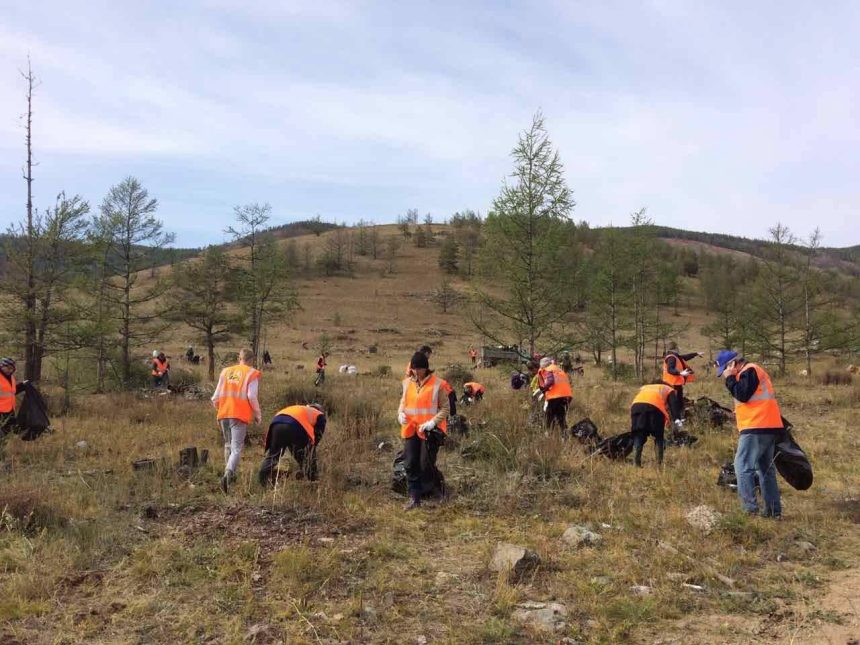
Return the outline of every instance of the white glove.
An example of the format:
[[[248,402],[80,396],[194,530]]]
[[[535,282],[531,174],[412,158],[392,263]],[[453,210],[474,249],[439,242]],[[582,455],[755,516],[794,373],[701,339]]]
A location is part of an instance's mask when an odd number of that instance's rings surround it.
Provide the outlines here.
[[[431,419],[428,421],[421,424],[418,429],[421,434],[425,433],[434,429],[436,425],[435,421]]]
[[[548,408],[548,400],[547,400],[545,401],[544,402],[543,409],[545,412]]]
[[[684,424],[684,420],[682,419],[678,419],[674,421],[674,425],[678,428],[680,429],[683,428]]]
[[[402,425],[406,425],[408,421],[405,412],[399,412],[397,418],[399,424]]]
[[[679,373],[683,376],[687,376],[693,373],[691,369],[687,368],[683,370]]]

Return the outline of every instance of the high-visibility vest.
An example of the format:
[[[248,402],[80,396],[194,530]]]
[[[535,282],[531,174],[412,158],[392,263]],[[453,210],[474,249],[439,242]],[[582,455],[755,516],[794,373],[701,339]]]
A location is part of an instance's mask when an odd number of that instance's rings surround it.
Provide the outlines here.
[[[305,405],[293,405],[280,410],[275,416],[287,415],[294,419],[299,423],[309,436],[312,445],[316,444],[315,429],[315,425],[319,417],[325,414],[318,409]]]
[[[442,385],[450,386],[445,381],[432,373],[420,387],[414,379],[403,379],[402,408],[408,422],[401,426],[401,438],[407,438],[414,436],[417,432],[418,426],[433,419],[439,411],[439,397],[446,394]],[[436,426],[443,432],[447,432],[447,423],[445,419]]]
[[[222,371],[223,387],[219,395],[217,416],[218,420],[229,418],[237,419],[245,423],[250,423],[253,417],[253,410],[248,399],[248,389],[251,382],[260,378],[261,374],[258,370],[249,366],[239,364],[231,367],[226,368]]]
[[[554,383],[551,387],[545,394],[545,400],[551,400],[561,398],[567,398],[572,397],[572,390],[568,376],[558,365],[552,364],[546,368],[540,370],[539,374],[541,375],[540,382],[544,382],[546,373],[553,373],[554,377]]]
[[[679,372],[688,369],[688,365],[679,355],[673,354],[669,354],[663,358],[663,364],[662,381],[668,385],[675,386],[682,386],[687,383],[691,383],[695,381],[695,374],[690,374],[686,376],[676,375],[672,374],[668,371],[667,360],[670,356],[674,357],[676,361],[675,369]]]
[[[0,375],[0,413],[7,413],[14,412],[17,384],[14,375],[9,376],[8,379],[4,376]]]
[[[471,388],[473,395],[484,394],[486,390],[485,386],[479,383],[473,382],[468,382],[463,385],[465,389]]]
[[[152,376],[162,376],[169,368],[169,363],[166,359],[162,361],[158,358],[154,358],[153,363]]]
[[[749,369],[755,370],[759,382],[756,390],[752,397],[746,402],[735,401],[735,414],[739,433],[748,429],[770,429],[783,427],[781,412],[776,399],[771,379],[765,370],[756,364],[748,363],[739,371],[738,376]]]
[[[659,384],[643,385],[632,402],[631,406],[641,403],[645,403],[653,406],[659,409],[664,416],[667,425],[670,420],[670,415],[668,409],[668,398],[674,390],[671,386]]]

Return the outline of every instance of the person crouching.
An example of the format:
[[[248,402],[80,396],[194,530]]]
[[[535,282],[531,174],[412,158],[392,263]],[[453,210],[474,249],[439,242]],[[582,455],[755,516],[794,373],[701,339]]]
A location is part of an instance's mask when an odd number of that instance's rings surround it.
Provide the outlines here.
[[[270,483],[275,484],[277,467],[283,454],[288,450],[299,466],[301,475],[312,482],[318,478],[317,448],[324,434],[327,420],[323,408],[317,404],[288,406],[275,414],[264,437],[265,456],[259,471],[259,482],[264,486]]]
[[[642,386],[631,404],[631,431],[634,437],[634,462],[636,466],[641,467],[641,457],[643,448],[649,436],[654,436],[655,452],[658,467],[662,466],[665,446],[664,433],[664,426],[669,424],[670,419],[679,427],[683,427],[682,412],[682,403],[674,388],[659,381],[653,384]]]
[[[414,376],[403,380],[403,389],[397,416],[404,442],[404,463],[407,475],[409,500],[404,510],[410,510],[420,506],[423,493],[432,488],[435,480],[437,454],[447,428],[447,422],[450,406],[449,399],[445,392],[447,383],[430,370],[428,357],[423,352],[416,352],[409,363]],[[437,436],[441,430],[442,437]]]

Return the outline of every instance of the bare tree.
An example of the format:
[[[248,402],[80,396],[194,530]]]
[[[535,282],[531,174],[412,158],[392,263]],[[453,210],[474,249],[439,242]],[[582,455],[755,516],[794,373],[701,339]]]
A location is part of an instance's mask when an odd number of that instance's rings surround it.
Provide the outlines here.
[[[28,56],[27,70],[20,72],[26,83],[27,112],[24,117],[25,121],[26,160],[23,175],[27,188],[26,217],[26,231],[24,247],[25,267],[24,279],[26,286],[24,305],[26,315],[24,333],[24,358],[26,379],[35,379],[41,370],[38,357],[39,352],[36,335],[36,300],[35,267],[36,243],[34,233],[34,220],[32,192],[33,176],[32,132],[33,102],[34,91],[37,85],[30,61]]]

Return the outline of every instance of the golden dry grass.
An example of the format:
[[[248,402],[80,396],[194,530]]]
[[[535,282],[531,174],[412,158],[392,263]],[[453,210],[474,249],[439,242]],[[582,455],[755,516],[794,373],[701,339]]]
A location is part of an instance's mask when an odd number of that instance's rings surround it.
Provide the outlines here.
[[[209,402],[129,394],[80,397],[69,415],[56,419],[57,432],[30,444],[12,440],[7,447],[8,470],[0,475],[0,643],[332,642],[383,643],[591,642],[820,642],[858,629],[849,604],[833,601],[835,590],[857,590],[860,447],[856,428],[859,386],[818,386],[794,376],[776,383],[778,396],[817,472],[813,489],[798,493],[783,485],[785,521],[778,523],[742,515],[735,495],[714,485],[720,465],[733,457],[734,431],[692,428],[702,439],[693,449],[668,448],[665,470],[655,470],[649,446],[644,468],[587,456],[584,448],[528,425],[528,395],[510,391],[506,370],[481,370],[478,378],[489,387],[484,403],[467,409],[473,436],[440,454],[440,465],[455,493],[449,502],[406,514],[389,488],[400,371],[414,348],[426,340],[435,346],[435,365],[464,361],[466,346],[481,341],[460,316],[437,314],[425,298],[431,287],[419,280],[423,273],[438,277],[434,253],[407,248],[393,277],[380,278],[367,268],[357,277],[301,282],[302,311],[269,331],[268,343],[277,363],[261,384],[264,417],[312,390],[313,341],[323,332],[335,340],[331,364],[356,363],[363,374],[355,379],[330,372],[324,396],[332,408],[330,427],[320,448],[321,480],[315,484],[285,477],[273,491],[258,487],[254,475],[263,453],[257,442],[246,450],[237,488],[227,497],[216,486],[223,457]],[[625,430],[633,384],[613,384],[600,369],[587,367],[585,376],[574,380],[575,404],[568,421],[589,415],[605,436]],[[543,560],[538,570],[515,585],[488,569],[492,550],[501,540],[534,548]],[[534,631],[512,617],[517,605],[528,600],[561,602],[568,607],[567,627],[553,636]],[[177,451],[191,445],[210,449],[211,463],[187,478],[176,472]],[[598,546],[572,550],[559,539],[569,524],[591,524],[604,538]],[[722,520],[709,536],[691,528],[683,515],[702,503],[722,513]],[[729,402],[719,381],[703,378],[687,392]],[[133,472],[129,462],[142,456],[165,460],[154,472]],[[165,343],[176,355],[190,336],[180,331]],[[390,365],[393,377],[368,376],[378,365]],[[633,585],[648,585],[650,595],[635,595]],[[379,354],[365,352],[370,344],[379,344]]]

